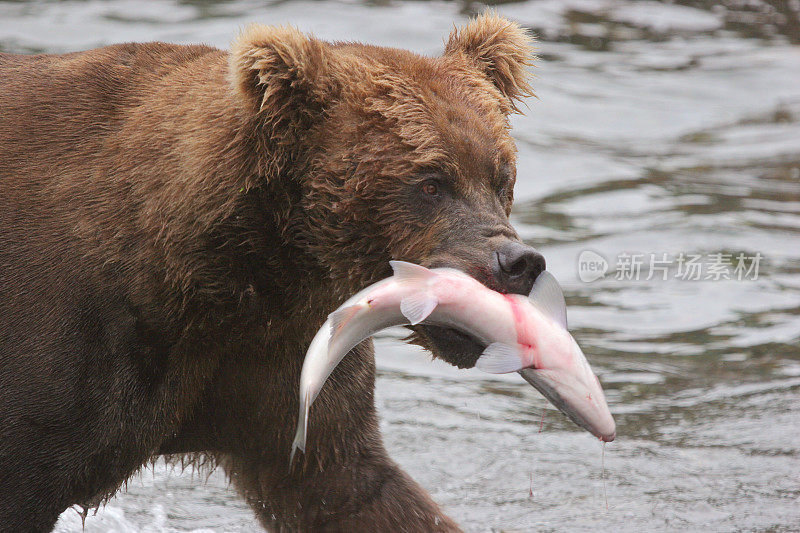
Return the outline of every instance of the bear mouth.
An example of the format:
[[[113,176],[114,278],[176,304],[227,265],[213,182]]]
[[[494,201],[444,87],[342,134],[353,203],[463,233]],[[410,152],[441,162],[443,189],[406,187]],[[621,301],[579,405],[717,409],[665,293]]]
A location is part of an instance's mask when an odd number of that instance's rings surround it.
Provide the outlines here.
[[[469,334],[448,327],[424,324],[415,328],[429,341],[434,355],[443,360],[460,368],[470,368],[474,366],[478,358],[485,349],[485,346]]]

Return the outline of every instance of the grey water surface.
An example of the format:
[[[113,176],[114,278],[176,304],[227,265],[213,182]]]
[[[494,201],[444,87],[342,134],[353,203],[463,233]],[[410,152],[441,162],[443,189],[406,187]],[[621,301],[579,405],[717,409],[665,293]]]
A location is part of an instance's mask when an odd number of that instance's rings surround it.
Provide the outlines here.
[[[395,459],[469,531],[800,531],[800,57],[800,1],[725,1],[530,0],[493,4],[498,11],[535,30],[540,38],[536,91],[525,116],[513,119],[520,154],[514,222],[524,239],[543,250],[550,269],[565,285],[571,328],[602,381],[618,425],[618,439],[605,447],[605,489],[599,442],[570,423],[516,375],[498,376],[455,370],[398,341],[403,331],[393,329],[377,339],[379,373],[377,397],[386,445]],[[483,3],[434,1],[94,1],[0,2],[0,50],[23,52],[65,52],[125,41],[202,42],[224,47],[247,22],[290,23],[326,39],[360,40],[437,55],[450,28],[485,8]],[[138,476],[84,524],[87,532],[244,532],[258,526],[219,471],[210,475],[160,464]],[[57,532],[81,531],[81,517],[70,509],[59,520]],[[583,282],[604,270],[604,278]]]

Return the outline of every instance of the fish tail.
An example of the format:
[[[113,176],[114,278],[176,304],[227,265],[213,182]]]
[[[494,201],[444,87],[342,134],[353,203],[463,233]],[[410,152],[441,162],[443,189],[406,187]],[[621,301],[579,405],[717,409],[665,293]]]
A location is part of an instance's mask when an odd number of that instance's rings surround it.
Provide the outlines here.
[[[289,465],[292,465],[295,454],[298,449],[304,453],[305,453],[306,438],[307,432],[309,408],[310,408],[310,401],[309,391],[306,391],[304,397],[302,397],[297,428],[290,455]]]

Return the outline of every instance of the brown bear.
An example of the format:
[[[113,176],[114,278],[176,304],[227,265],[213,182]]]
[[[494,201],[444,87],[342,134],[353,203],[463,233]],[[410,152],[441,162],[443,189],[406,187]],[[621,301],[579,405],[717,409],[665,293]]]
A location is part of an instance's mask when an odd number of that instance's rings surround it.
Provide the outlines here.
[[[352,43],[327,43],[287,27],[252,26],[233,43],[231,51],[160,43],[124,44],[64,55],[0,56],[0,531],[49,531],[66,507],[98,505],[146,462],[157,456],[188,457],[222,466],[267,529],[351,531],[453,531],[458,526],[385,454],[374,407],[374,352],[370,341],[357,346],[336,370],[311,411],[314,427],[306,451],[291,468],[288,461],[297,416],[299,375],[307,346],[328,313],[355,291],[390,274],[389,259],[460,268],[496,290],[526,294],[545,263],[540,253],[522,244],[508,221],[516,172],[508,118],[529,90],[527,67],[532,59],[530,38],[518,25],[489,13],[452,32],[441,57],[424,57],[407,51]],[[455,366],[471,367],[483,347],[467,335],[442,327],[418,326],[409,338]]]

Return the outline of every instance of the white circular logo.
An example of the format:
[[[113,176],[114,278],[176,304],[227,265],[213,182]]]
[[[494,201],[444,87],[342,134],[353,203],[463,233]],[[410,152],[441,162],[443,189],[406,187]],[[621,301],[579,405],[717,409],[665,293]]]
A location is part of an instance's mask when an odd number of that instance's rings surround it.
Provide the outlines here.
[[[578,276],[581,281],[588,283],[603,278],[608,270],[608,261],[602,255],[590,250],[584,250],[579,254],[578,261]]]

